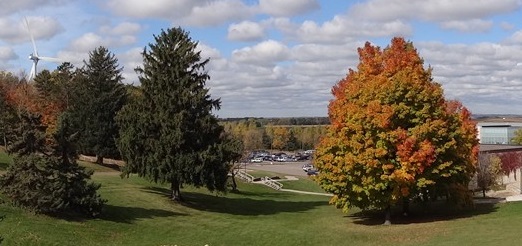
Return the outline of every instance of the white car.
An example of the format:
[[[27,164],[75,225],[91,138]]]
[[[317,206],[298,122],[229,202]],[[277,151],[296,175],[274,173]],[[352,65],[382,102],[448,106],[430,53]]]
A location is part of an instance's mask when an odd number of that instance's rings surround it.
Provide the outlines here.
[[[304,164],[302,167],[303,171],[307,172],[314,169],[314,166],[311,164]]]
[[[257,157],[252,159],[251,158],[251,162],[255,163],[259,163],[263,161],[262,157]]]

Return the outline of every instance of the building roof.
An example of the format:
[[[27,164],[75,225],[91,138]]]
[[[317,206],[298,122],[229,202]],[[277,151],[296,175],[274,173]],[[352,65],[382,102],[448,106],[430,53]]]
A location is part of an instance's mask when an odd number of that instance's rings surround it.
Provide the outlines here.
[[[479,145],[480,152],[501,152],[518,151],[522,151],[522,145],[513,145],[493,144],[480,144],[480,147]]]

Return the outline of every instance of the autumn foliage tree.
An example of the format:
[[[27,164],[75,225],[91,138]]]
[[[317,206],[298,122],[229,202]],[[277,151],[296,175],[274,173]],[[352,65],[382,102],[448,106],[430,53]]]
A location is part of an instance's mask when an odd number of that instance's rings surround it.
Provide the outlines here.
[[[281,150],[285,149],[286,146],[290,136],[290,133],[286,127],[274,127],[273,131],[272,142],[272,148],[274,149]]]
[[[498,177],[501,173],[501,159],[497,155],[484,153],[485,154],[480,154],[478,161],[476,176],[477,187],[481,189],[484,197],[486,197],[486,191],[490,189],[492,186],[497,184]]]
[[[509,175],[513,172],[515,180],[517,179],[516,174],[516,170],[521,167],[522,167],[522,154],[519,152],[507,152],[500,155],[501,162],[501,166],[502,170],[505,175]]]
[[[467,186],[475,171],[477,159],[478,147],[475,125],[471,120],[469,111],[458,102],[445,100],[440,84],[433,82],[431,68],[425,69],[421,58],[411,42],[406,41],[402,38],[392,38],[390,46],[382,50],[368,42],[358,50],[360,62],[356,70],[350,69],[346,77],[338,82],[332,89],[334,98],[329,105],[329,116],[331,124],[326,135],[316,148],[315,165],[320,172],[317,179],[322,188],[334,195],[330,202],[346,211],[351,207],[384,209],[386,213],[386,223],[390,223],[390,207],[401,202],[406,206],[412,198],[428,200],[443,196],[458,202],[471,202]]]

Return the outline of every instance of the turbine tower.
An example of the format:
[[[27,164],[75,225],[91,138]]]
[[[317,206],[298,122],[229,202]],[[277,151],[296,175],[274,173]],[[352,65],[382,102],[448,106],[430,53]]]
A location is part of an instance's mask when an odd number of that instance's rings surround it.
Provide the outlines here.
[[[38,53],[33,35],[30,28],[27,18],[25,18],[25,22],[29,33],[31,38],[31,40],[33,47],[33,53],[29,54],[29,58],[32,62],[32,67],[29,76],[28,81],[30,81],[34,79],[34,78],[37,74],[37,65],[40,60],[55,62],[60,62],[60,59],[56,58],[47,57],[41,56],[38,55]]]

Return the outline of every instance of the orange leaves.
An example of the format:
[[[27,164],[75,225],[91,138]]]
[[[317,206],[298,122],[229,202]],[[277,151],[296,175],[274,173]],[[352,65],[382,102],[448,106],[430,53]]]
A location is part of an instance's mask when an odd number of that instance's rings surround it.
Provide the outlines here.
[[[435,149],[431,142],[424,140],[420,142],[413,136],[401,136],[405,139],[400,139],[397,148],[397,154],[398,160],[401,164],[402,167],[411,173],[419,174],[423,173],[425,168],[430,166],[436,159]]]

